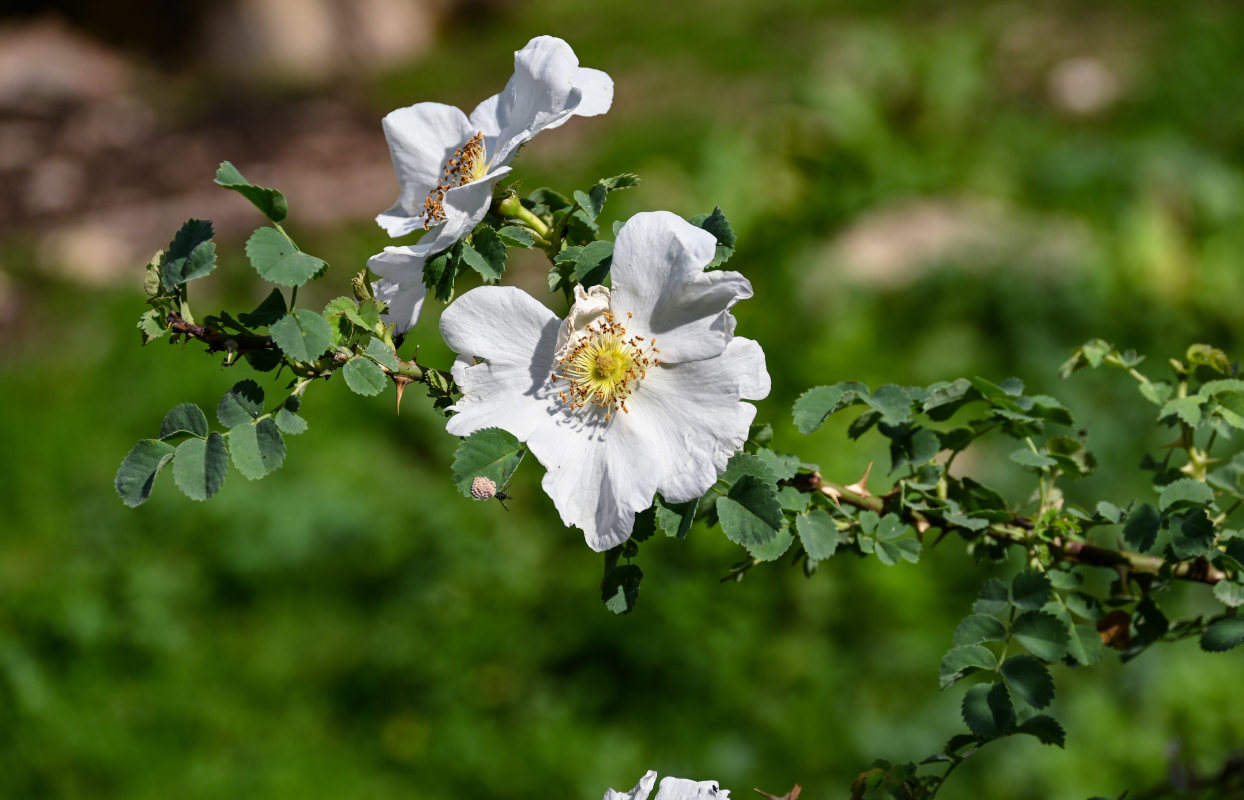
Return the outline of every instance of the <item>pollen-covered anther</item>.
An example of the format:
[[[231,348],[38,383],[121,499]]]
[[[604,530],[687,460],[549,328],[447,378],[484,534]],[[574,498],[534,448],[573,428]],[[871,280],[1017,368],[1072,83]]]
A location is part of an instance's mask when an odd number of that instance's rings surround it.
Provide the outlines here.
[[[568,392],[559,392],[559,398],[571,409],[583,408],[590,404],[606,409],[606,419],[610,419],[614,411],[620,409],[625,413],[630,413],[625,402],[634,392],[648,369],[656,365],[642,336],[628,334],[612,313],[605,312],[600,319],[587,326],[571,350],[557,362],[561,373],[554,373],[550,381],[564,380],[569,387]]]
[[[431,190],[424,202],[424,230],[429,229],[434,224],[446,220],[443,203],[446,194],[450,189],[467,184],[484,176],[487,172],[487,166],[483,132],[477,132],[445,162],[441,182]]]

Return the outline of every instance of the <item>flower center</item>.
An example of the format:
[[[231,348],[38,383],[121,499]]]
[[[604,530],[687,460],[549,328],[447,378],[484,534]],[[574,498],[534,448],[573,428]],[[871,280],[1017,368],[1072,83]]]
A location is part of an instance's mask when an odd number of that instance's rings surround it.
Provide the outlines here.
[[[483,132],[477,132],[446,161],[440,183],[432,189],[424,203],[425,230],[438,222],[444,221],[446,217],[443,206],[443,201],[448,190],[481,179],[488,171]]]
[[[635,390],[648,369],[659,365],[655,340],[647,343],[642,336],[628,334],[625,327],[606,311],[600,318],[588,325],[571,350],[557,361],[561,373],[552,373],[551,382],[566,381],[568,389],[559,393],[560,399],[571,409],[582,408],[590,404],[607,409],[606,420],[618,409],[629,414],[625,401]]]

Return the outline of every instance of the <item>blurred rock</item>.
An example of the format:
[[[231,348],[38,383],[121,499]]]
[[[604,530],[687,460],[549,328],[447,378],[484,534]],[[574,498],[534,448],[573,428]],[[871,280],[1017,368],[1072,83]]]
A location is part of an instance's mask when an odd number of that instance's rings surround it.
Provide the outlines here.
[[[826,289],[841,278],[872,286],[890,287],[909,284],[929,269],[950,265],[970,269],[1023,269],[1054,272],[1075,268],[1085,257],[1091,246],[1089,235],[1077,222],[1068,219],[1028,218],[1002,204],[978,198],[933,198],[894,205],[865,214],[827,246],[815,283]]]
[[[441,4],[430,0],[237,0],[222,7],[208,20],[207,53],[213,68],[227,74],[246,75],[297,83],[317,82],[337,75],[373,72],[419,56],[432,41],[439,22]]]
[[[0,26],[0,108],[29,110],[72,101],[81,102],[113,96],[121,91],[129,78],[129,71],[124,58],[70,28],[56,18],[48,17],[21,24]]]
[[[1079,114],[1092,114],[1105,110],[1118,99],[1120,92],[1119,79],[1100,59],[1089,57],[1074,57],[1058,63],[1051,72],[1048,79],[1048,92],[1055,105],[1064,110]]]

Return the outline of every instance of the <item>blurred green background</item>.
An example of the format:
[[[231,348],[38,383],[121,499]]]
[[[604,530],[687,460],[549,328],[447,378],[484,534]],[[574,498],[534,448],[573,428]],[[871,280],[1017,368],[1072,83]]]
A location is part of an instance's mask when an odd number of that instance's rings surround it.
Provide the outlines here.
[[[156,132],[189,145],[139,169],[142,140],[83,158],[81,138],[47,138],[31,157],[0,162],[9,177],[48,156],[79,167],[81,200],[55,204],[57,183],[6,180],[0,225],[0,508],[0,796],[18,798],[326,798],[599,797],[607,786],[628,790],[645,770],[719,781],[738,797],[803,784],[806,799],[838,797],[873,758],[922,759],[960,729],[961,688],[937,692],[937,663],[982,581],[1020,565],[975,566],[953,541],[895,568],[841,554],[810,579],[780,563],[752,570],[742,583],[718,583],[742,552],[715,529],[644,545],[638,561],[646,575],[636,611],[616,618],[598,600],[602,560],[559,522],[531,461],[515,477],[510,511],[459,498],[448,477],[455,442],[415,387],[396,417],[392,391],[368,401],[334,383],[313,388],[303,406],[311,430],[290,441],[286,466],[258,484],[232,473],[218,497],[196,505],[162,478],[146,506],[126,510],[111,489],[117,463],[179,401],[210,408],[246,368],[225,369],[194,347],[138,346],[142,264],[186,216],[233,215],[243,222],[221,225],[221,268],[195,286],[198,313],[252,305],[265,293],[240,255],[245,234],[261,220],[240,199],[210,186],[215,162],[226,159],[280,189],[354,158],[378,202],[306,219],[292,191],[290,231],[334,266],[305,304],[344,294],[348,277],[389,240],[369,219],[396,195],[378,122],[389,109],[431,99],[470,108],[505,84],[515,51],[535,34],[558,34],[617,83],[613,111],[541,135],[514,165],[525,187],[584,188],[599,177],[635,170],[645,183],[610,200],[605,221],[660,207],[688,216],[722,206],[740,238],[731,266],[753,281],[756,297],[738,307],[739,332],[764,344],[774,387],[759,416],[774,423],[776,448],[798,453],[844,484],[887,456],[877,438],[849,442],[842,421],[804,440],[790,423],[789,406],[806,387],[843,380],[913,384],[965,376],[1016,377],[1070,405],[1101,462],[1100,473],[1067,490],[1072,501],[1149,499],[1138,458],[1161,445],[1150,409],[1121,374],[1057,378],[1057,365],[1082,340],[1097,335],[1148,354],[1151,374],[1195,340],[1238,354],[1244,329],[1244,8],[1235,2],[872,3],[798,1],[641,4],[552,2],[422,4],[427,27],[398,31],[418,43],[377,67],[311,59],[318,69],[228,58],[195,43],[243,40],[248,29],[207,5],[116,20],[104,3],[60,3],[58,20],[137,69],[124,89]],[[1210,771],[1244,745],[1239,653],[1208,656],[1188,641],[1085,670],[1057,669],[1054,713],[1068,728],[1066,752],[1024,738],[991,746],[955,773],[944,798],[1081,798],[1161,783],[1173,758]],[[358,121],[367,134],[320,150],[292,148],[305,108],[318,132]],[[122,272],[95,271],[129,208],[140,253]],[[75,113],[74,99],[38,104],[18,94],[0,120],[32,125]],[[448,364],[432,302],[411,337],[426,362]],[[957,463],[986,482],[1019,487],[988,454]],[[514,257],[510,279],[532,289],[543,283],[539,260]],[[66,256],[67,227],[94,220],[102,233]],[[44,3],[3,19],[8,31],[43,19]],[[177,219],[152,233],[143,227],[158,211]],[[1175,603],[1194,610],[1204,597],[1192,588]],[[288,1],[284,19],[295,20],[309,0]],[[35,186],[44,204],[22,210]],[[332,210],[329,179],[317,196]]]

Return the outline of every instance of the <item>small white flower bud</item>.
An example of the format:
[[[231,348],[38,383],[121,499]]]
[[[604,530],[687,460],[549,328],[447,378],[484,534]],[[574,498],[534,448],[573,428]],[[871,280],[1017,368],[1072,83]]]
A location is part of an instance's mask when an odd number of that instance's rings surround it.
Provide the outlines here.
[[[497,495],[497,484],[492,480],[483,476],[477,476],[472,482],[471,489],[471,493],[474,498],[480,500],[487,500]]]

